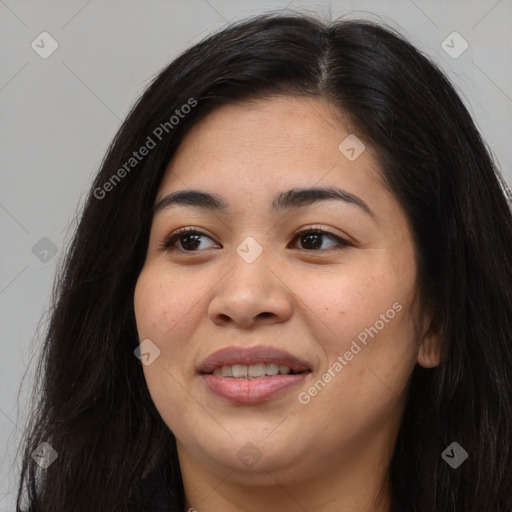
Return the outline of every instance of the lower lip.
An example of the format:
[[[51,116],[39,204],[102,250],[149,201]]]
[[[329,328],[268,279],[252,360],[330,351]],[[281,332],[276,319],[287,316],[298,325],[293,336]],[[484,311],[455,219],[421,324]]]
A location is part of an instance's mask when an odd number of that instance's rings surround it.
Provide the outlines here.
[[[290,375],[278,375],[252,379],[238,379],[208,374],[203,374],[202,376],[210,391],[229,402],[250,404],[265,401],[273,398],[303,381],[310,372]]]

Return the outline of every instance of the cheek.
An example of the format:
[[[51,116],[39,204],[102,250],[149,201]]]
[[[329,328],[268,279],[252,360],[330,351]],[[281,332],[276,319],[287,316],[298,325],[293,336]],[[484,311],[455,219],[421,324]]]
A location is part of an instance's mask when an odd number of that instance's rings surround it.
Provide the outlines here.
[[[317,303],[316,309],[322,316],[324,323],[329,326],[329,335],[321,340],[327,359],[324,370],[337,374],[330,387],[333,393],[351,390],[360,397],[364,389],[368,392],[367,396],[378,396],[382,391],[385,395],[390,390],[400,396],[414,366],[418,351],[411,307],[411,299],[414,288],[414,269],[401,275],[392,272],[388,266],[380,268],[375,267],[373,272],[364,271],[354,272],[337,280],[325,281],[314,302],[313,294],[308,300],[313,304]],[[318,296],[323,297],[319,303]],[[328,400],[327,393],[323,397]],[[339,363],[334,369],[335,362]]]
[[[358,390],[365,389],[373,395],[373,385],[382,388],[388,387],[400,394],[407,381],[414,366],[418,351],[415,339],[415,328],[412,320],[411,299],[415,284],[413,265],[396,273],[393,265],[373,265],[371,272],[366,268],[354,269],[337,277],[315,279],[315,287],[302,283],[302,298],[319,319],[316,339],[326,356],[322,370],[336,374],[331,390],[344,388]],[[337,360],[339,365],[332,368]]]
[[[173,347],[172,340],[187,340],[187,330],[192,324],[189,317],[194,312],[194,306],[200,299],[200,286],[192,279],[177,281],[176,274],[159,268],[155,265],[143,269],[140,275],[135,289],[134,300],[135,313],[139,338],[141,339],[149,338],[158,345],[160,349],[166,351]]]
[[[317,275],[310,281],[298,280],[293,286],[297,295],[310,311],[309,318],[316,318],[319,326],[325,326],[326,337],[318,340],[328,352],[336,353],[344,349],[346,343],[355,338],[361,332],[377,323],[378,330],[388,329],[398,323],[395,319],[401,319],[404,315],[405,304],[411,289],[411,283],[406,279],[396,279],[388,269],[375,266],[370,272],[367,268],[351,268],[348,272],[331,273],[324,276]],[[403,307],[401,313],[397,312],[398,306],[393,309],[393,304],[399,302]],[[384,320],[380,319],[384,314]]]
[[[191,338],[196,320],[192,316],[197,311],[194,307],[200,300],[198,290],[202,286],[190,279],[183,280],[176,276],[176,272],[171,272],[156,265],[151,265],[143,268],[137,282],[134,294],[134,307],[139,340],[150,339],[160,349],[160,354],[151,364],[142,366],[149,392],[158,411],[171,430],[179,429],[191,398],[182,385],[183,376],[181,372],[190,357],[188,342]],[[180,415],[176,415],[174,411],[181,411]],[[181,414],[182,420],[176,420]]]
[[[142,366],[149,391],[158,410],[168,425],[174,428],[172,410],[183,410],[190,397],[185,393],[182,382],[185,375],[192,371],[190,361],[193,348],[189,345],[199,321],[201,297],[206,292],[204,280],[190,276],[186,280],[178,273],[154,264],[143,269],[137,282],[134,295],[134,307],[139,340],[150,339],[160,350],[159,356],[149,365]]]
[[[306,416],[323,425],[325,438],[341,445],[377,431],[398,418],[398,410],[403,398],[403,393],[414,366],[417,354],[410,305],[410,294],[413,284],[413,275],[397,279],[392,272],[380,272],[375,266],[373,273],[363,272],[336,279],[317,281],[320,285],[315,294],[308,291],[307,303],[315,306],[314,311],[321,315],[322,323],[329,326],[328,335],[317,339],[327,357],[315,379],[311,381],[298,397],[299,402],[304,405]]]

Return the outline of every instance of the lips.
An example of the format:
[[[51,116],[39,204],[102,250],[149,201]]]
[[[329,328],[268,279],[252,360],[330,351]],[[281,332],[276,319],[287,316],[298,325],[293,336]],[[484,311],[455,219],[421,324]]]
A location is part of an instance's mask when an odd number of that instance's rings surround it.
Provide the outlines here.
[[[241,365],[247,365],[247,366],[264,363],[269,364],[273,363],[279,366],[289,367],[293,373],[311,372],[311,368],[308,363],[301,359],[292,355],[286,351],[269,346],[256,346],[254,347],[226,347],[215,352],[206,358],[197,368],[198,372],[202,374],[210,374],[217,368],[224,366]]]
[[[305,381],[312,372],[310,365],[305,361],[283,350],[268,346],[257,346],[253,347],[227,347],[216,352],[207,357],[197,368],[199,374],[209,392],[228,403],[253,405],[282,397]],[[268,369],[273,367],[272,375],[253,377],[249,375],[244,377],[245,370],[250,368],[264,363]],[[243,377],[237,376],[229,376],[214,374],[214,369],[236,367],[236,374],[241,373]],[[276,367],[279,367],[279,374],[274,374]],[[281,369],[285,370],[281,375]]]

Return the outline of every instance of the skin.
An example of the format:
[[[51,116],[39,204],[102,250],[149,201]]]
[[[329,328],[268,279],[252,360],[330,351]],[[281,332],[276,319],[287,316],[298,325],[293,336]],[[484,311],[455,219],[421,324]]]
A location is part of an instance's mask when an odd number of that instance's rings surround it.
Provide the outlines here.
[[[220,107],[190,130],[167,168],[154,204],[171,192],[193,188],[217,194],[231,205],[225,212],[208,212],[192,206],[174,206],[154,214],[146,260],[135,289],[134,301],[139,340],[149,339],[160,349],[160,356],[143,368],[147,384],[158,411],[176,437],[186,497],[186,511],[217,512],[273,510],[331,512],[389,511],[390,492],[387,472],[403,411],[406,386],[416,363],[429,368],[439,363],[439,340],[427,332],[431,317],[417,308],[417,269],[410,225],[396,198],[385,188],[375,155],[369,145],[355,161],[349,161],[337,148],[350,132],[350,126],[325,100],[279,96]],[[209,391],[195,367],[211,353],[228,346],[252,346],[262,344],[280,347],[307,361],[313,370],[299,386],[267,401],[251,405],[227,403]],[[361,198],[374,213],[375,218],[353,204],[335,200],[317,202],[298,209],[276,213],[270,209],[271,199],[280,191],[309,186],[337,186]],[[349,362],[338,372],[332,370],[334,363],[350,349],[351,344],[364,329],[374,325],[395,302],[403,307]],[[168,236],[187,225],[205,233],[194,247],[194,239],[179,236],[172,251],[160,248]],[[235,248],[250,235],[264,250],[251,264],[240,257]],[[336,375],[307,404],[299,403],[298,393],[308,389],[330,369]],[[296,236],[298,229],[313,226],[346,240],[352,245],[343,245],[328,234],[313,241]],[[252,443],[261,457],[249,467],[237,456],[246,443]]]

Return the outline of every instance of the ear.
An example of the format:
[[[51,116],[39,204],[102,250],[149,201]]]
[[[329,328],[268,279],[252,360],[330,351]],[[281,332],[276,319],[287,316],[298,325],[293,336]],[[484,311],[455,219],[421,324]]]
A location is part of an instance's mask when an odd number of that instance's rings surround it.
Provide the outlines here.
[[[424,332],[420,340],[417,362],[423,367],[430,368],[438,366],[441,359],[441,338],[438,332],[439,332],[432,323],[431,319],[429,319],[429,326],[426,332]]]

